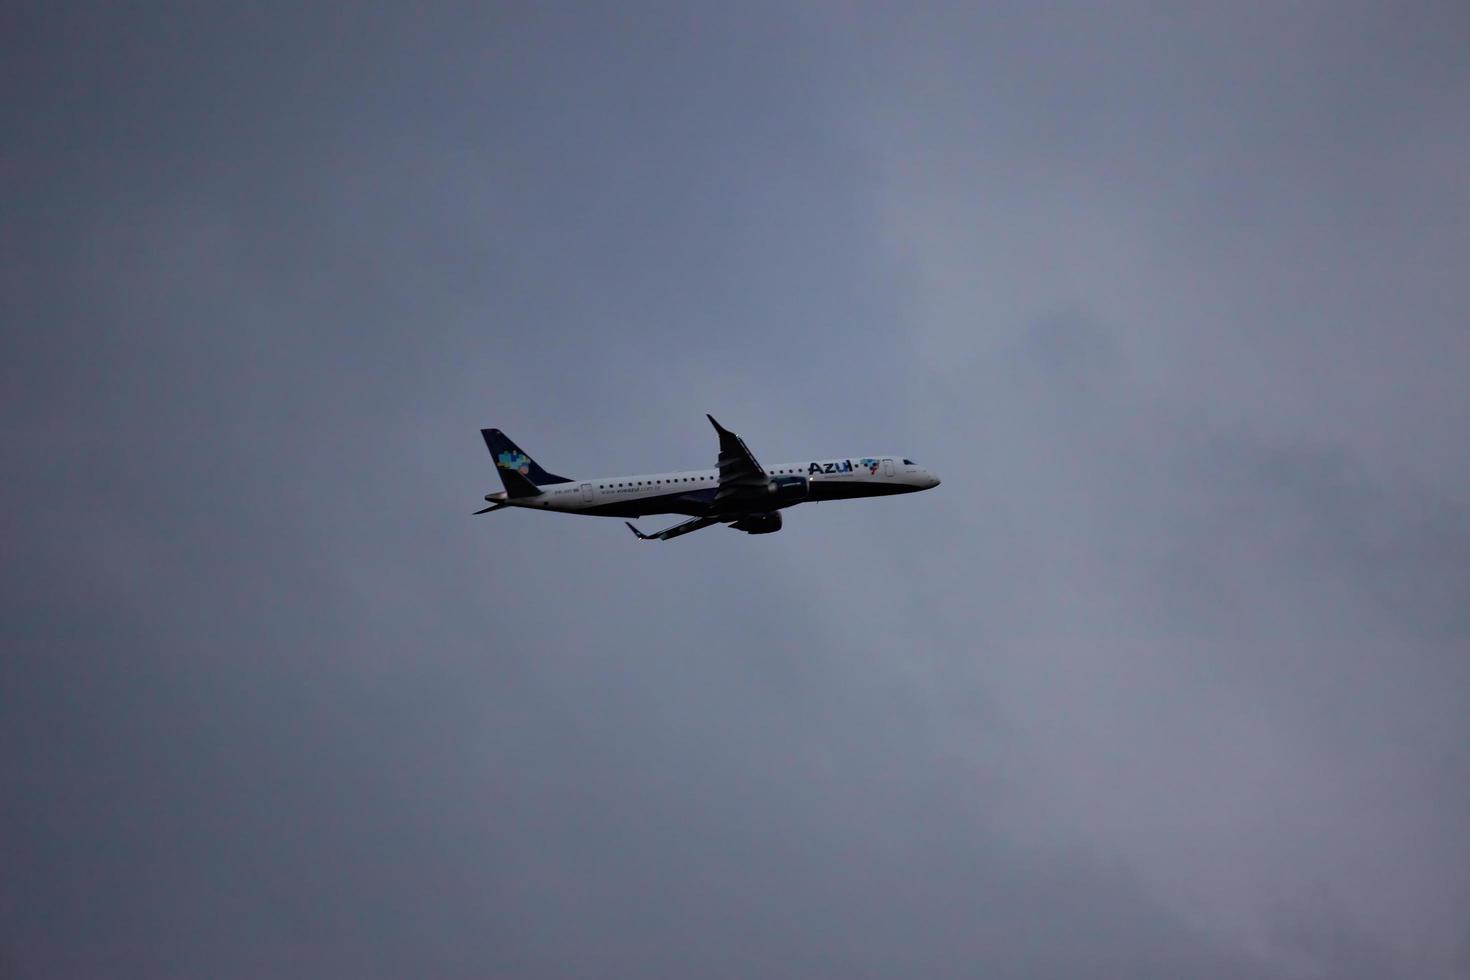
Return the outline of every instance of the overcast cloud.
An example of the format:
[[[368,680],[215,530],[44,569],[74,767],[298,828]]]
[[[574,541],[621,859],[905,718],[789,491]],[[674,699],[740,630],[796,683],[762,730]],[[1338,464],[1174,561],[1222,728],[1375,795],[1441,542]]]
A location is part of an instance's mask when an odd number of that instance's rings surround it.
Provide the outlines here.
[[[1015,5],[272,6],[12,6],[0,19],[0,301],[5,560],[0,697],[0,976],[233,976],[1470,978],[1470,406],[1470,17],[1464,4]],[[775,537],[712,530],[661,545],[640,544],[617,522],[514,512],[470,518],[497,480],[475,429],[499,425],[550,470],[583,476],[713,464],[711,411],[766,460],[902,452],[945,478],[923,496],[796,508]]]

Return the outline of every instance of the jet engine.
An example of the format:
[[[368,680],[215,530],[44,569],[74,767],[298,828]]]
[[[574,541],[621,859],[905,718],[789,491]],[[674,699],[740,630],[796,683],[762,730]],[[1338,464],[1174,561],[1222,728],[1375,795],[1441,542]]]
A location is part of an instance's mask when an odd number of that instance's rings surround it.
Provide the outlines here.
[[[809,479],[803,476],[783,476],[772,479],[768,485],[768,492],[775,506],[780,507],[785,506],[799,502],[807,497],[809,493]]]
[[[732,528],[751,534],[763,534],[776,532],[781,529],[783,523],[781,514],[777,512],[752,514],[730,524]]]

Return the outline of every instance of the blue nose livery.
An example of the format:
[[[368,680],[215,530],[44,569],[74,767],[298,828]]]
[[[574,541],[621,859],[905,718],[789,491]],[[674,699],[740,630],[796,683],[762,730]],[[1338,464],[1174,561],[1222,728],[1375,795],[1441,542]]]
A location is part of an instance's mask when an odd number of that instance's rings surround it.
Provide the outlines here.
[[[783,527],[782,511],[800,503],[913,493],[939,486],[939,477],[903,456],[854,457],[762,466],[739,437],[707,415],[718,435],[720,446],[716,468],[575,480],[549,473],[498,429],[480,430],[505,489],[484,496],[491,505],[476,514],[515,507],[588,515],[629,518],[653,514],[680,514],[690,519],[659,532],[647,535],[628,522],[633,533],[643,540],[665,540],[720,523],[751,534],[771,533]]]

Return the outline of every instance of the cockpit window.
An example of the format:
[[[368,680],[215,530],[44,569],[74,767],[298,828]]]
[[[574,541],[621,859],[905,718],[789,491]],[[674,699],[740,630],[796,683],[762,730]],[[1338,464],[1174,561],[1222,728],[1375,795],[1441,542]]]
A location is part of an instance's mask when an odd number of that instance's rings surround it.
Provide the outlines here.
[[[916,465],[911,459],[903,458],[903,464],[913,466],[911,465]]]

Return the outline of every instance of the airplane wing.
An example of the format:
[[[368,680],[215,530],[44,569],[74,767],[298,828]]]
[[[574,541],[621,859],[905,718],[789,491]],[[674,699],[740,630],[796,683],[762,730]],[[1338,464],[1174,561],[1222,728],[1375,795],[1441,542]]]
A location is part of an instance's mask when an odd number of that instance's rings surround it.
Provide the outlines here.
[[[716,519],[707,517],[698,517],[652,534],[645,534],[630,522],[624,522],[640,540],[664,540],[690,533],[721,522]]]
[[[718,458],[719,483],[714,500],[716,511],[724,501],[746,497],[765,492],[768,482],[768,476],[740,437],[721,426],[711,415],[707,415],[720,438],[720,450]]]

